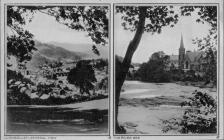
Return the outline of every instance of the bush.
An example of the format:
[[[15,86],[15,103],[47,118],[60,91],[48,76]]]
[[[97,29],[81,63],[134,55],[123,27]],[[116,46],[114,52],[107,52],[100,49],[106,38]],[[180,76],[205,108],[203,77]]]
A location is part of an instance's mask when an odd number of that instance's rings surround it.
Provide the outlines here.
[[[9,70],[7,70],[7,104],[10,105],[15,105],[13,104],[22,105],[29,105],[31,101],[31,100],[28,94],[31,92],[31,86],[35,84],[31,81],[32,80],[26,78],[20,73],[15,71]]]
[[[167,132],[171,130],[176,130],[180,132],[181,133],[216,133],[217,129],[217,124],[216,113],[217,107],[215,99],[211,96],[206,93],[196,91],[192,94],[195,96],[189,98],[189,101],[185,101],[180,105],[189,107],[185,110],[183,117],[179,119],[175,118],[168,120],[162,122],[166,125],[165,126],[162,131]]]
[[[31,104],[31,100],[29,96],[25,94],[17,92],[17,91],[12,90],[8,90],[7,95],[7,104],[10,105],[29,105]]]

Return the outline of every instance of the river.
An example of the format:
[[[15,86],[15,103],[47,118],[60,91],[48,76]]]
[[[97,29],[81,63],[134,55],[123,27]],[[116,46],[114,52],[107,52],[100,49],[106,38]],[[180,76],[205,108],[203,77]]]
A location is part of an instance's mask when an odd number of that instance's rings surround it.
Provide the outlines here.
[[[51,106],[31,105],[7,105],[7,113],[6,130],[7,134],[55,134],[59,135],[68,134],[74,135],[79,134],[91,134],[104,135],[108,134],[108,99],[99,99],[101,100],[96,100],[79,103],[74,104],[60,105]]]
[[[190,97],[195,90],[205,92],[212,96],[216,98],[216,88],[202,88],[191,86],[184,86],[179,84],[173,83],[146,83],[138,81],[125,81],[125,82],[122,88],[118,117],[119,123],[126,127],[127,133],[140,134],[138,133],[147,134],[160,135],[165,133],[161,131],[163,127],[162,121],[167,120],[173,118],[181,117],[184,112],[184,108],[180,108],[180,103],[184,101],[189,97]],[[178,132],[169,131],[168,134],[178,134]]]

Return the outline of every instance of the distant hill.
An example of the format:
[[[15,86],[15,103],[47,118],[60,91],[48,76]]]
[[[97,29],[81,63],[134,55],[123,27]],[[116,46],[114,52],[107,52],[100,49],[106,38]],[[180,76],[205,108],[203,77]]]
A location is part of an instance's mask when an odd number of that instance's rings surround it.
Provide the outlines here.
[[[31,60],[27,64],[27,68],[31,70],[34,70],[38,68],[38,66],[47,62],[51,62],[61,60],[59,61],[70,62],[75,60],[88,59],[93,59],[97,58],[95,54],[91,54],[89,51],[93,51],[90,49],[88,52],[84,52],[74,51],[64,49],[68,47],[62,47],[66,45],[67,44],[61,44],[55,45],[57,44],[42,43],[38,41],[35,41],[35,46],[37,49],[37,51],[35,51]],[[83,45],[80,47],[84,47]],[[73,46],[74,48],[74,45]]]
[[[49,43],[60,47],[66,46],[66,49],[71,51],[78,52],[84,52],[85,54],[89,54],[84,58],[89,59],[93,59],[104,58],[108,58],[109,56],[109,47],[107,46],[102,46],[98,45],[97,48],[99,51],[100,52],[100,56],[97,55],[93,53],[92,48],[92,44],[77,44],[65,43],[51,42]]]

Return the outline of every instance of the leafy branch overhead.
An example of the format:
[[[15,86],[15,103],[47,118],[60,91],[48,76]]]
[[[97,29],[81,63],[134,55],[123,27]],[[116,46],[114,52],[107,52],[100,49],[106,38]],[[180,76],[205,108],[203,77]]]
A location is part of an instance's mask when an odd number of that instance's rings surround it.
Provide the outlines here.
[[[196,11],[198,16],[201,17],[196,20],[196,22],[198,22],[205,23],[205,22],[209,23],[212,27],[212,28],[217,30],[217,6],[183,6],[179,9],[181,9],[181,15],[186,16],[191,16],[192,12]]]
[[[174,27],[174,26],[178,21],[178,14],[174,12],[174,10],[172,6],[147,6],[146,9],[146,22],[144,27],[144,31],[152,33],[152,34],[158,32],[156,33],[161,33],[162,28],[163,26],[167,26]],[[145,7],[143,6],[117,6],[116,8],[116,12],[122,14],[121,19],[123,20],[122,25],[123,26],[125,30],[136,31],[136,30],[138,26],[138,22],[139,8]]]
[[[58,22],[59,22],[67,26],[72,29],[74,29],[80,31],[86,31],[91,38],[94,43],[103,45],[107,44],[108,32],[108,7],[106,6],[65,6],[61,7],[56,7],[50,8],[46,10],[48,14],[54,16]]]
[[[218,42],[217,35],[218,37],[217,26],[217,7],[215,6],[184,6],[186,7],[181,7],[182,12],[181,13],[182,15],[189,16],[195,11],[198,14],[199,18],[195,20],[197,21],[195,22],[204,23],[202,24],[206,23],[210,25],[210,27],[209,32],[207,36],[202,38],[197,38],[193,39],[193,43],[197,45],[199,49],[205,52],[205,56],[203,56],[204,60],[206,61],[208,66],[207,66],[205,71],[206,75],[206,78],[208,82],[212,82],[216,83],[217,77],[217,48]]]
[[[24,30],[22,26],[31,21],[32,17],[34,11],[26,9],[27,8],[9,6],[7,8],[7,25],[11,30],[13,34],[7,36],[7,42],[8,54],[6,55],[12,55],[17,57],[19,62],[22,62],[26,60],[30,60],[32,56],[32,51],[37,49],[33,46],[35,45],[33,39],[33,34],[26,30]]]
[[[203,23],[207,22],[208,23],[215,29],[217,29],[217,7],[215,6],[182,6],[177,9],[176,7],[172,6],[147,6],[146,18],[145,31],[153,33],[158,32],[156,33],[161,33],[162,26],[163,27],[168,26],[173,27],[178,22],[178,18],[181,16],[191,16],[193,11],[194,12],[198,12],[197,13],[199,17],[196,21],[197,22]],[[122,24],[125,30],[136,31],[138,24],[139,7],[140,8],[146,6],[117,6],[116,8],[116,12],[121,14]]]
[[[11,30],[12,34],[8,35],[7,38],[8,55],[16,56],[19,62],[28,61],[32,58],[33,51],[38,50],[34,47],[35,45],[33,38],[33,34],[28,31],[23,29],[23,25],[27,25],[27,22],[31,22],[35,12],[39,12],[55,17],[56,21],[72,29],[79,31],[83,31],[87,32],[87,34],[92,40],[95,45],[106,45],[108,42],[108,11],[109,10],[107,6],[7,6],[7,25]],[[97,48],[93,46],[94,53],[98,52]]]

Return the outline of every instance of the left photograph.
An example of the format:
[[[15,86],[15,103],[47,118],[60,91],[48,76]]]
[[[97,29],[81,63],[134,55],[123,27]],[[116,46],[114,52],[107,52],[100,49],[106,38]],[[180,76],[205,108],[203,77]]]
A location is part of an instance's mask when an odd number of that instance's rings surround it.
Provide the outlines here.
[[[92,5],[88,4],[68,6],[47,5],[5,5],[5,88],[4,96],[5,100],[5,131],[7,135],[16,134],[48,134],[107,135],[109,134],[109,121],[108,117],[109,109],[109,67],[110,63],[109,52],[109,21],[110,13],[109,5]]]

